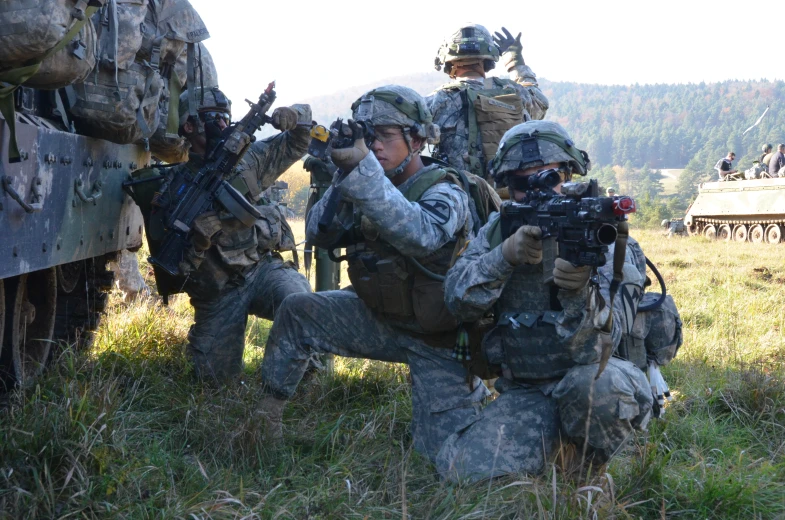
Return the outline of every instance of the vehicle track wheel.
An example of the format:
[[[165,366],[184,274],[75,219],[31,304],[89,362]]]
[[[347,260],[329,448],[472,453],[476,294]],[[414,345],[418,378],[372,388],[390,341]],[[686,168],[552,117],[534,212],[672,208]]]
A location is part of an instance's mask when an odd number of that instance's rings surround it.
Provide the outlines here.
[[[752,243],[762,243],[765,235],[763,226],[759,224],[752,226],[749,230],[749,238]]]
[[[716,239],[717,237],[717,232],[715,226],[710,224],[710,225],[705,226],[703,230],[703,236],[709,239]]]
[[[717,235],[717,239],[725,241],[730,241],[732,237],[731,227],[727,224],[723,224],[718,228]]]
[[[686,226],[686,229],[689,236],[695,236],[700,235],[700,229],[698,225],[696,224],[692,224],[694,225]]]
[[[766,242],[771,244],[775,244],[780,242],[782,238],[782,231],[779,225],[775,224],[770,224],[765,231],[765,236]]]
[[[54,328],[57,297],[57,275],[55,267],[24,274],[6,281],[6,321],[7,325],[4,336],[3,366],[5,367],[4,382],[7,388],[14,382],[21,386],[29,385],[43,370],[49,358]]]
[[[742,224],[743,225],[738,225],[733,228],[733,240],[737,242],[743,242],[747,241],[748,237],[748,230],[747,226]]]

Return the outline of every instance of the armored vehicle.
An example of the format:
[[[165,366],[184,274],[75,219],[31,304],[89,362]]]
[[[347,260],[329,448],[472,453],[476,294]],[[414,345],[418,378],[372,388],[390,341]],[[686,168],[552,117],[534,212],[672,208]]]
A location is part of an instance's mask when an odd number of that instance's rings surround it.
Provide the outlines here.
[[[138,145],[120,145],[68,131],[52,92],[21,88],[15,93],[16,115],[16,135],[22,161],[13,163],[8,162],[9,128],[5,119],[0,118],[0,260],[0,347],[1,388],[15,382],[23,384],[38,375],[57,347],[58,341],[79,342],[96,326],[98,316],[107,304],[105,290],[111,287],[113,273],[106,269],[107,261],[121,249],[138,249],[142,243],[142,218],[137,207],[121,188],[131,171],[149,164],[151,155]]]
[[[688,209],[684,219],[684,223],[690,235],[701,235],[711,238],[743,242],[748,240],[754,243],[778,243],[782,241],[785,222],[785,178],[765,178],[760,179],[708,182],[701,184],[697,198]]]

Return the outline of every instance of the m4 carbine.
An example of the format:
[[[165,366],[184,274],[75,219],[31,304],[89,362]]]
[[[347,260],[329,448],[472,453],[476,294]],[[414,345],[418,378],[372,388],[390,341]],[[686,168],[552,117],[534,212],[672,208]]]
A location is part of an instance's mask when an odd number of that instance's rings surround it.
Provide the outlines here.
[[[500,224],[503,238],[507,238],[523,225],[536,226],[542,230],[542,238],[556,237],[560,257],[577,266],[588,266],[599,267],[605,264],[609,245],[616,241],[618,224],[626,219],[628,214],[635,212],[635,201],[628,196],[600,197],[597,181],[574,183],[563,183],[560,195],[552,189],[560,181],[557,170],[547,170],[527,178],[526,195],[523,203],[507,201],[501,207]]]
[[[195,174],[182,167],[155,197],[154,204],[165,211],[164,224],[166,234],[156,256],[149,258],[149,262],[160,267],[172,275],[177,275],[186,250],[190,247],[190,234],[195,218],[212,209],[216,201],[226,210],[250,228],[262,214],[237,190],[227,180],[254,141],[256,131],[272,119],[266,114],[276,98],[275,83],[271,82],[260,96],[257,104],[247,100],[251,108],[247,115],[240,121],[224,130],[221,140],[208,155],[204,164]]]

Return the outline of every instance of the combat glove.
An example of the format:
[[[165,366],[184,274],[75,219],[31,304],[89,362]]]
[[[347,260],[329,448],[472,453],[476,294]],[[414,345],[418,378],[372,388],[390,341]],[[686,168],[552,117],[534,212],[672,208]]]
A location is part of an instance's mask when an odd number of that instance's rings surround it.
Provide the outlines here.
[[[332,162],[339,168],[345,172],[350,172],[368,155],[369,151],[363,137],[364,133],[361,127],[354,121],[350,119],[348,122],[349,129],[351,130],[354,141],[352,147],[342,148],[333,148],[331,155]]]
[[[281,131],[285,131],[292,130],[296,128],[299,116],[297,111],[289,107],[278,107],[273,112],[271,118],[273,127]]]
[[[494,41],[502,55],[507,54],[502,60],[505,66],[507,71],[510,71],[518,65],[526,65],[522,56],[521,32],[515,38],[506,28],[502,27],[503,34],[498,32],[494,33]]]
[[[558,257],[555,261],[555,266],[553,271],[554,283],[560,288],[565,290],[574,291],[580,290],[587,285],[591,275],[592,266],[575,266],[570,262]]]
[[[539,264],[542,260],[542,243],[541,239],[542,233],[540,228],[535,226],[521,226],[516,232],[505,240],[502,244],[502,254],[505,260],[513,266],[517,266],[523,264]]]

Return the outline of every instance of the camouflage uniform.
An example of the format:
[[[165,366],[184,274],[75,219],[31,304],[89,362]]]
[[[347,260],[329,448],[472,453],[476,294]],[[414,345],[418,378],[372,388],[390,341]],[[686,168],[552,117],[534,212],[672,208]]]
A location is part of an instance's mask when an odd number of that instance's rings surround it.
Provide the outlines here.
[[[287,399],[293,395],[306,369],[309,358],[315,353],[327,353],[408,364],[411,372],[413,409],[412,430],[415,449],[433,459],[446,436],[478,418],[482,401],[489,393],[478,377],[467,383],[467,374],[462,364],[452,359],[451,350],[455,336],[454,332],[430,333],[415,319],[397,320],[371,308],[371,304],[360,298],[359,291],[346,290],[294,295],[284,301],[270,332],[262,368],[262,376],[267,392],[279,399]],[[396,188],[388,179],[382,167],[371,152],[337,186],[332,186],[307,215],[306,231],[309,241],[320,247],[333,247],[339,237],[351,230],[361,231],[363,237],[353,243],[383,242],[399,253],[422,261],[439,251],[453,251],[456,237],[471,224],[467,195],[453,183],[438,182],[427,189],[417,201],[409,201],[404,194],[424,177],[438,170],[438,166],[425,166]],[[334,189],[341,190],[341,205],[328,230],[320,232],[317,225]],[[432,345],[439,340],[447,349]]]
[[[249,313],[269,320],[273,319],[283,300],[291,294],[311,291],[310,284],[289,261],[285,263],[277,251],[294,249],[294,237],[279,208],[262,197],[261,193],[306,152],[310,140],[308,126],[303,126],[252,144],[237,168],[231,184],[252,201],[265,217],[249,229],[237,219],[218,208],[199,217],[194,224],[194,234],[211,244],[207,250],[190,249],[187,253],[187,261],[180,264],[183,277],[173,280],[162,270],[155,270],[160,292],[162,281],[170,287],[169,293],[184,291],[188,293],[195,311],[193,324],[189,332],[186,352],[199,376],[225,380],[236,376],[241,372],[247,319]],[[162,238],[160,218],[150,207],[149,199],[140,201],[139,190],[136,198],[146,216],[146,230],[152,254],[155,240]],[[203,165],[203,156],[190,153],[188,162],[174,168],[196,171]],[[162,174],[170,179],[177,170],[151,168],[134,173],[139,178]],[[311,123],[311,111],[309,105],[294,105],[301,122]]]
[[[598,270],[596,284],[591,283],[578,290],[564,290],[548,282],[557,254],[555,238],[543,239],[542,262],[512,266],[504,257],[499,237],[492,232],[499,227],[499,216],[496,212],[464,250],[448,273],[445,283],[445,297],[448,308],[463,322],[477,321],[493,307],[496,324],[483,338],[482,351],[490,365],[501,367],[501,376],[494,385],[501,395],[486,407],[475,423],[451,435],[442,446],[436,461],[439,472],[448,478],[477,480],[507,473],[541,473],[560,441],[576,443],[580,448],[588,442],[588,454],[597,462],[604,462],[615,452],[634,429],[645,428],[652,411],[652,396],[646,377],[640,369],[628,361],[612,358],[598,380],[594,382],[602,349],[618,345],[625,327],[630,328],[645,277],[645,258],[637,242],[629,238],[621,287],[611,309],[609,288],[613,275],[613,245],[607,255],[608,262]],[[561,127],[540,123],[536,130],[554,135],[556,128],[563,138],[569,139]],[[539,143],[540,154],[554,156],[559,153],[547,149],[557,146],[553,140]],[[610,334],[600,331],[612,311],[613,325]],[[588,438],[584,435],[588,419],[590,423]],[[586,172],[584,161],[578,173]],[[564,165],[573,158],[563,156]],[[545,158],[542,163],[560,162]]]
[[[493,91],[497,94],[506,93],[519,95],[523,108],[523,121],[543,119],[549,107],[549,102],[538,86],[536,75],[524,62],[520,54],[521,50],[517,46],[513,46],[501,55],[501,60],[507,67],[511,79],[495,78],[457,78],[452,82],[442,86],[427,97],[428,106],[433,115],[434,123],[440,127],[441,135],[440,141],[434,150],[434,156],[446,161],[455,168],[468,170],[477,175],[485,177],[486,162],[492,157],[484,157],[480,132],[477,132],[476,143],[469,143],[469,110],[475,110],[469,103],[465,91]],[[474,147],[475,154],[470,154],[470,146]],[[491,35],[482,27],[489,40]],[[498,61],[498,49],[494,57]]]

